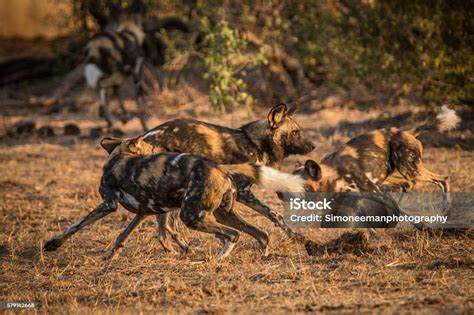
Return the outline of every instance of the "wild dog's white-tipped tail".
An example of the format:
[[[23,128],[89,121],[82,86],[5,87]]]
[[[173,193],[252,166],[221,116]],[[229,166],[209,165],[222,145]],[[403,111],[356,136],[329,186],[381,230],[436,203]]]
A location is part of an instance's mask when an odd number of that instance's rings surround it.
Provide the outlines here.
[[[443,105],[441,108],[441,112],[436,116],[436,119],[426,122],[411,130],[411,132],[416,136],[424,132],[430,131],[434,131],[441,132],[450,130],[454,129],[458,126],[462,119],[457,115],[455,111],[447,107],[447,105]]]
[[[441,132],[445,131],[452,130],[458,127],[459,123],[461,122],[461,118],[457,115],[455,111],[449,108],[446,104],[441,107],[441,111],[436,117],[437,123],[436,123],[438,131]]]
[[[279,192],[305,192],[305,180],[300,176],[282,172],[270,167],[248,163],[241,164],[235,164],[219,165],[220,170],[228,174],[239,174],[243,175],[259,186],[263,188]]]
[[[261,186],[266,189],[272,190],[278,192],[304,192],[305,180],[300,176],[287,173],[281,172],[273,168],[265,166],[259,166],[259,174],[258,181],[257,185]]]
[[[91,63],[84,65],[84,76],[88,85],[93,88],[97,88],[97,84],[99,80],[103,75],[103,71],[96,65],[92,63]]]

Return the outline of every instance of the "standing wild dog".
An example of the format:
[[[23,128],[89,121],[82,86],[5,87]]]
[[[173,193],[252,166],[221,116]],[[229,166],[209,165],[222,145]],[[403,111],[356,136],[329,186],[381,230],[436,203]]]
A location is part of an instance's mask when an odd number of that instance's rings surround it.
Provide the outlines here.
[[[450,192],[448,176],[437,174],[428,170],[422,162],[422,143],[416,138],[420,133],[428,131],[436,131],[441,132],[454,129],[458,126],[460,119],[453,110],[444,105],[434,121],[425,123],[411,130],[402,130],[394,127],[386,129],[380,129],[354,137],[348,142],[336,151],[324,157],[321,166],[311,160],[306,161],[304,168],[298,169],[293,173],[303,175],[307,181],[307,191],[338,191],[350,189],[367,192],[377,192],[384,188],[385,184],[395,185],[405,191],[411,190],[418,181],[434,183],[440,187],[443,192]]]
[[[123,14],[120,8],[116,8],[117,12],[114,14],[113,21],[108,24],[103,32],[99,34],[89,41],[86,47],[86,56],[85,61],[84,74],[87,84],[94,89],[98,90],[100,98],[100,116],[106,120],[108,127],[112,127],[113,123],[112,119],[108,106],[108,96],[110,92],[119,99],[119,104],[121,112],[121,118],[123,122],[127,121],[127,113],[122,100],[119,94],[119,90],[127,77],[133,77],[135,88],[135,96],[138,106],[139,116],[143,129],[147,131],[145,106],[143,96],[144,91],[140,79],[142,74],[143,54],[142,48],[145,38],[145,34],[142,28],[142,16],[144,12],[144,7],[140,0],[135,0],[131,5],[128,14]]]
[[[279,104],[271,109],[265,119],[252,122],[235,129],[190,119],[177,119],[166,122],[147,132],[143,136],[146,142],[152,145],[157,152],[175,152],[188,153],[208,158],[222,164],[232,164],[248,162],[271,166],[282,162],[284,158],[294,154],[307,154],[315,148],[314,144],[305,138],[303,131],[292,117],[298,107],[287,108],[286,104]],[[268,218],[287,233],[290,237],[302,242],[307,241],[302,235],[295,232],[285,223],[282,216],[257,199],[250,190],[251,184],[245,177],[233,175],[238,188],[237,195],[237,200]],[[166,213],[157,217],[160,227],[160,243],[167,244],[166,249],[173,250],[169,242],[170,238],[166,233],[172,231],[172,227],[169,223],[170,215]]]
[[[64,233],[47,241],[43,248],[48,251],[56,250],[71,236],[86,226],[115,211],[119,203],[128,210],[137,214],[124,231],[119,235],[109,256],[110,259],[117,249],[121,247],[124,241],[145,216],[165,213],[168,209],[181,207],[180,217],[187,227],[200,231],[213,234],[222,241],[223,246],[217,258],[222,259],[229,254],[239,238],[240,231],[247,233],[256,239],[265,251],[268,243],[268,234],[245,221],[234,209],[236,197],[236,186],[229,174],[240,174],[251,182],[273,190],[303,192],[304,180],[299,176],[282,173],[269,167],[256,165],[251,163],[230,165],[218,165],[212,160],[183,153],[166,153],[152,154],[153,147],[141,137],[125,140],[118,143],[115,139],[105,138],[100,144],[109,152],[109,156],[103,168],[104,172],[100,184],[100,192],[103,202],[85,217],[65,230]]]

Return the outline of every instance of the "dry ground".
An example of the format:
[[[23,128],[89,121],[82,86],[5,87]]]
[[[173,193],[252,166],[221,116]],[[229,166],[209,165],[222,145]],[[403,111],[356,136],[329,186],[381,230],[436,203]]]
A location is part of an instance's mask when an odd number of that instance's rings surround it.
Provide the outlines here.
[[[111,264],[102,260],[117,235],[132,218],[122,207],[114,214],[77,234],[56,252],[41,252],[43,242],[83,216],[99,203],[98,182],[106,153],[99,147],[97,139],[83,139],[73,136],[58,136],[51,138],[25,136],[17,138],[2,137],[0,148],[0,301],[35,301],[41,304],[40,312],[84,312],[93,310],[102,313],[139,310],[152,310],[162,313],[218,313],[235,312],[284,313],[288,312],[369,313],[474,313],[473,231],[452,235],[443,234],[431,236],[413,229],[398,229],[382,232],[382,240],[369,251],[338,252],[310,258],[301,246],[287,239],[281,231],[247,209],[241,208],[245,216],[271,234],[271,254],[265,258],[261,256],[254,241],[245,235],[230,258],[220,264],[212,260],[218,250],[218,242],[213,237],[182,229],[194,251],[186,255],[165,253],[156,240],[156,224],[151,218],[143,223],[131,237],[118,257]],[[318,146],[312,157],[317,159],[358,132],[385,124],[403,124],[398,115],[407,111],[406,107],[367,112],[338,107],[315,112],[309,105],[304,112],[297,115],[298,120]],[[472,170],[474,166],[472,122],[464,123],[463,130],[433,140],[439,147],[426,145],[424,161],[435,171],[451,175],[453,191],[474,191]],[[85,130],[104,123],[96,118],[96,106],[45,116],[31,110],[0,107],[3,125],[0,135],[20,119],[33,118],[39,126],[47,124],[59,130],[67,122],[76,122]],[[230,114],[206,114],[206,108],[196,103],[180,107],[170,106],[156,110],[153,124],[179,116],[191,116],[235,127],[252,119],[241,112]],[[301,231],[319,243],[337,238],[341,230],[306,230]],[[280,211],[282,207],[272,194],[259,191],[261,198]],[[134,121],[122,127],[130,135],[138,132],[138,122]],[[296,160],[304,161],[304,157],[288,159],[282,169],[290,170]],[[163,103],[170,102],[171,94],[163,92]],[[464,117],[472,118],[472,112],[468,109]],[[430,186],[422,186],[424,190],[436,189]],[[257,116],[264,117],[265,113],[260,111]]]

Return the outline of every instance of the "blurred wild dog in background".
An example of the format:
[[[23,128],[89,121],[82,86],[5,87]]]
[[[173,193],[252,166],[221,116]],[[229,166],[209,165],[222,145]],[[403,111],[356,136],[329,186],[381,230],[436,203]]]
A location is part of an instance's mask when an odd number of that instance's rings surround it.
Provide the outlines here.
[[[87,84],[99,92],[100,102],[99,113],[106,121],[109,128],[113,126],[113,121],[108,106],[110,93],[119,99],[122,123],[128,121],[128,115],[119,93],[120,88],[128,77],[132,77],[135,85],[135,97],[138,107],[138,115],[144,130],[148,130],[144,98],[144,92],[141,80],[144,57],[143,52],[143,45],[145,38],[145,33],[142,27],[142,20],[145,8],[141,0],[134,0],[128,9],[128,12],[124,12],[121,6],[117,4],[111,6],[112,19],[105,27],[103,31],[89,41],[86,47],[86,54],[84,70],[84,74]]]

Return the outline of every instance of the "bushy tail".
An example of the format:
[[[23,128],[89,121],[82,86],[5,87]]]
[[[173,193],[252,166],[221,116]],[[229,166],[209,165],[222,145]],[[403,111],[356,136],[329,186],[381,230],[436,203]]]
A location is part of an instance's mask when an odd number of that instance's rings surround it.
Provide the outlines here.
[[[441,132],[455,129],[459,124],[461,122],[461,118],[457,115],[455,111],[447,107],[447,105],[443,105],[441,108],[441,112],[437,115],[434,121],[427,122],[416,128],[411,132],[416,136],[423,132],[430,131],[434,131]]]
[[[304,187],[305,183],[304,179],[300,176],[282,172],[270,167],[260,165],[256,165],[252,163],[245,163],[243,164],[233,164],[219,165],[219,169],[228,174],[240,174],[248,178],[255,184],[263,188],[279,192],[303,192],[305,191]]]

